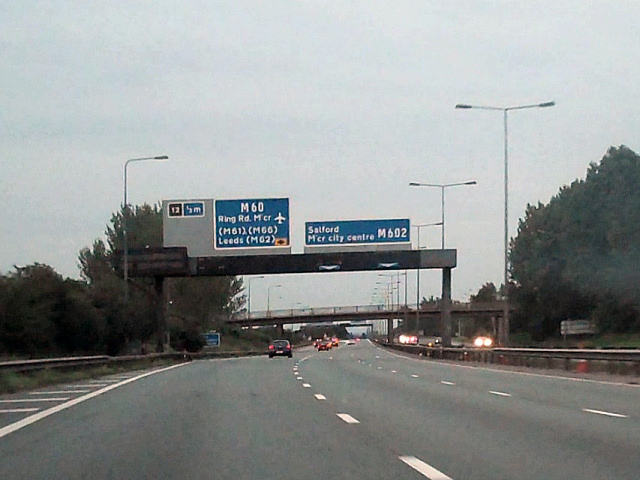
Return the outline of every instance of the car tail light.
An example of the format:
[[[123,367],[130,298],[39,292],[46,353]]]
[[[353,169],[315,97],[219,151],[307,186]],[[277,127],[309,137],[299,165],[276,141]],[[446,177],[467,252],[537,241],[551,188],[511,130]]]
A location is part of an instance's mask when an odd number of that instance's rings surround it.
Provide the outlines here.
[[[272,350],[274,349],[274,345],[269,345],[269,349]]]

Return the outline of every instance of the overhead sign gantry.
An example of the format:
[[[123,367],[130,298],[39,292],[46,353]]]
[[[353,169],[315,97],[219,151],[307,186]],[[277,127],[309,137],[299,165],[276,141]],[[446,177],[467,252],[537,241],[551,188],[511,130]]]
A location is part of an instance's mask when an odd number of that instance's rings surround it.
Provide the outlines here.
[[[255,199],[233,200],[195,199],[163,201],[163,248],[135,250],[129,252],[128,270],[131,276],[156,277],[156,291],[162,292],[164,278],[174,276],[221,276],[300,273],[341,272],[423,269],[435,268],[443,270],[442,303],[443,345],[450,342],[451,271],[457,264],[457,250],[411,250],[410,221],[406,219],[350,220],[306,222],[305,227],[305,254],[291,254],[289,198]],[[122,258],[119,263],[122,271]]]

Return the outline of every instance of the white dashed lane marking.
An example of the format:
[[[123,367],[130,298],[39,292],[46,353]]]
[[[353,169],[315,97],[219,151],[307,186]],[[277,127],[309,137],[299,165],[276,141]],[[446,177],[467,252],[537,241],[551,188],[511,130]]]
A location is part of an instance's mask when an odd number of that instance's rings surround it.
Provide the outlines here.
[[[344,421],[349,424],[356,424],[360,423],[359,421],[350,415],[345,413],[338,413],[337,416]]]
[[[585,412],[602,415],[617,418],[628,418],[628,416],[626,415],[610,412],[598,410],[590,409],[583,409],[584,413]]]
[[[419,378],[419,376],[415,374],[412,374],[411,377],[414,378]]]
[[[320,394],[316,394],[314,395],[317,400],[326,400],[326,397],[324,395]]]
[[[489,393],[494,395],[506,397],[511,397],[511,394],[503,392],[495,391],[489,391]]]
[[[452,386],[456,384],[453,382],[445,381],[441,381],[441,384],[447,385],[451,385]]]
[[[307,383],[304,383],[303,386],[305,388],[311,388],[311,385]]]
[[[413,456],[402,455],[398,458],[406,464],[426,477],[431,480],[453,480],[448,476],[434,468],[417,458]]]

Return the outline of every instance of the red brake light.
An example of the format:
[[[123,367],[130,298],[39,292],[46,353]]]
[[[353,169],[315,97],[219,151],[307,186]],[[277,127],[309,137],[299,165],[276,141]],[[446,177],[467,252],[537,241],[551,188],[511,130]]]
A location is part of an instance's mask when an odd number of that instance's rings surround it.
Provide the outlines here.
[[[274,345],[269,345],[269,349],[272,350],[274,349]]]

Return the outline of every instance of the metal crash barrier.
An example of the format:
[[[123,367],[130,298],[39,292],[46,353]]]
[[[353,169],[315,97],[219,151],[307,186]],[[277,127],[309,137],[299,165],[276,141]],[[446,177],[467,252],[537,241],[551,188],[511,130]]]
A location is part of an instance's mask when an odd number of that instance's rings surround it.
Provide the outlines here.
[[[395,344],[382,342],[377,342],[380,346],[422,357],[463,362],[471,362],[546,369],[559,369],[579,373],[603,373],[610,374],[640,376],[640,350],[552,349],[518,348],[501,348],[433,347]]]
[[[245,351],[215,352],[197,352],[193,353],[185,352],[162,353],[154,354],[121,356],[117,357],[99,356],[70,357],[12,361],[0,362],[0,372],[23,372],[50,369],[62,369],[89,368],[103,366],[123,365],[129,363],[134,363],[151,362],[159,360],[165,360],[186,361],[203,358],[229,358],[233,357],[267,355],[267,350]]]

